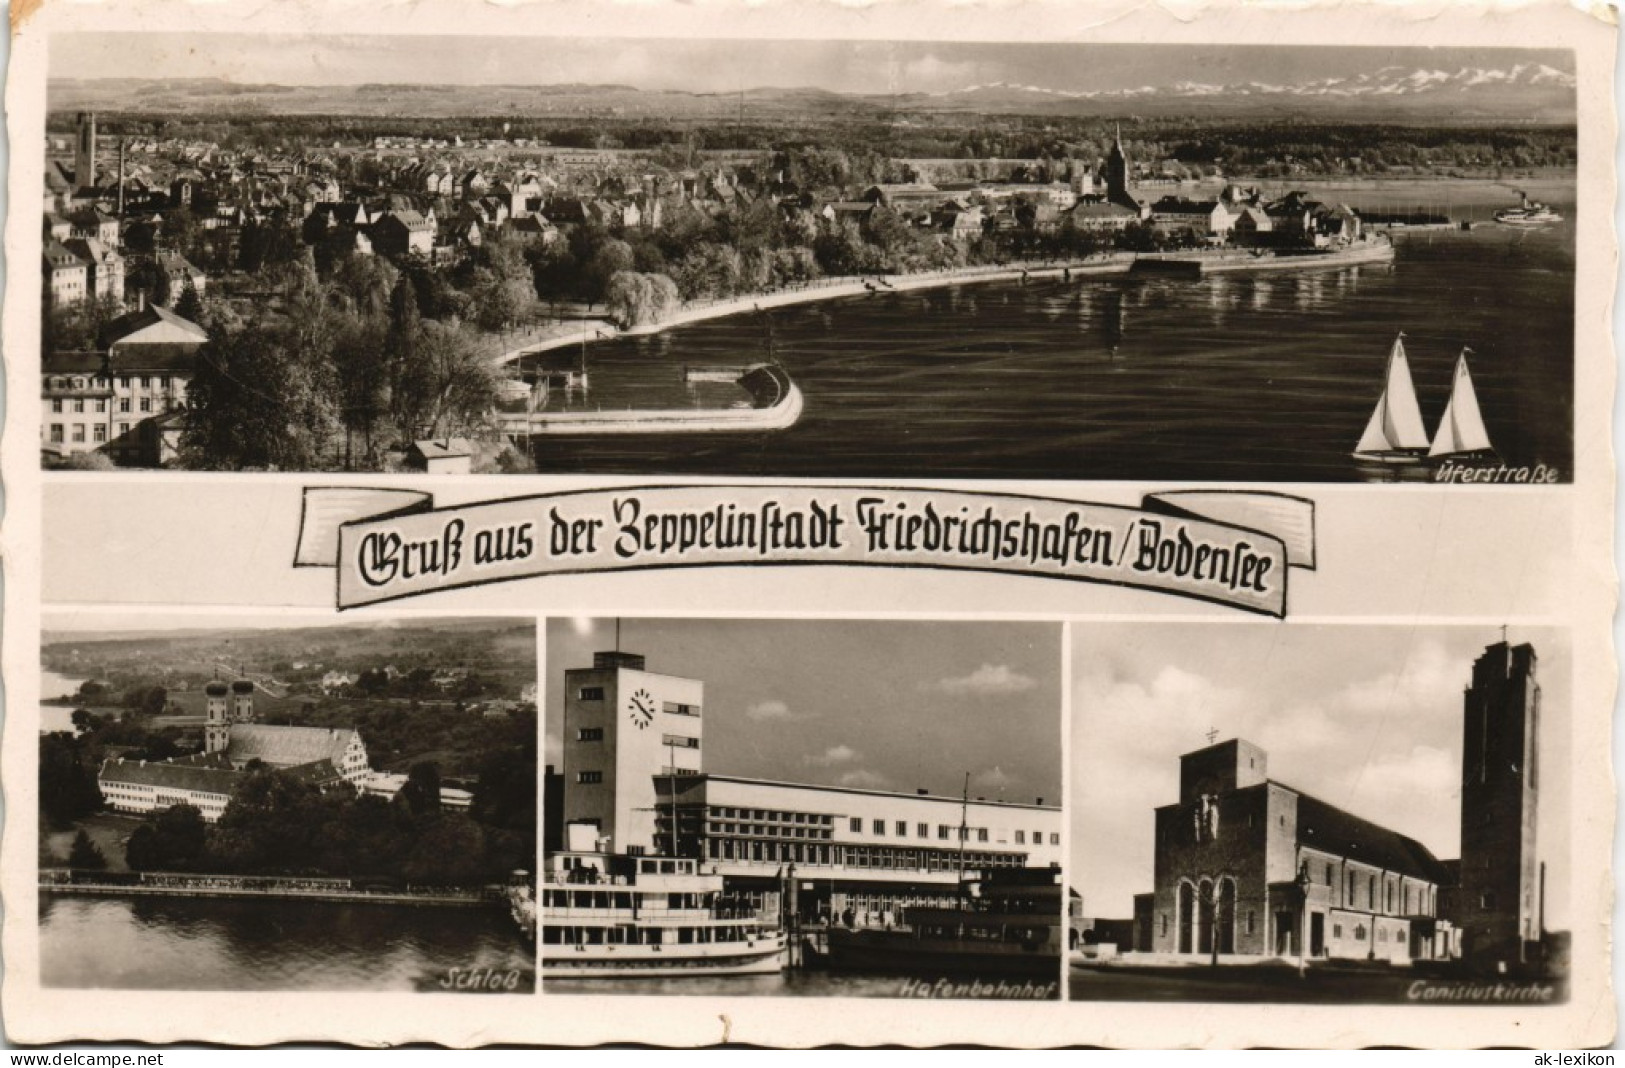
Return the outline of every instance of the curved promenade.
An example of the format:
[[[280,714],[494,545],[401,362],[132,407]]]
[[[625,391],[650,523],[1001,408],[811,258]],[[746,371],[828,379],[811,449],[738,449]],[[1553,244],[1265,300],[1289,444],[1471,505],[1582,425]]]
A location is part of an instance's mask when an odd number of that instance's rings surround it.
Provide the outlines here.
[[[750,312],[876,293],[918,290],[988,282],[1127,274],[1134,260],[1134,253],[1105,253],[1072,261],[1038,261],[1016,265],[994,265],[892,275],[846,276],[820,279],[776,291],[732,298],[684,303],[676,313],[660,321],[621,331],[605,320],[587,321],[593,337],[587,338],[581,329],[503,353],[500,362],[507,363],[528,355],[620,337],[653,335],[676,326]]]

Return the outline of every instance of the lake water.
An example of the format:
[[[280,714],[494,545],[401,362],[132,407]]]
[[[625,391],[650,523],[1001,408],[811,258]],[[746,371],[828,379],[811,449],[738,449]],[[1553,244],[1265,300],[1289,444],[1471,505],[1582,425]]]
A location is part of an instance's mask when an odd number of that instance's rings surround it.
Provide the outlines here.
[[[42,700],[75,695],[86,680],[62,675],[49,671],[41,670],[39,694]],[[73,706],[40,704],[40,732],[47,733],[63,731],[71,733],[75,729],[72,723]]]
[[[972,477],[1042,479],[1345,481],[1396,477],[1358,464],[1350,455],[1382,390],[1388,351],[1403,330],[1425,423],[1431,432],[1443,413],[1457,356],[1465,345],[1488,434],[1505,464],[1553,466],[1564,480],[1572,478],[1574,216],[1572,192],[1534,191],[1566,216],[1556,227],[1524,231],[1487,222],[1494,209],[1516,202],[1508,187],[1485,182],[1320,192],[1321,197],[1369,210],[1425,207],[1482,223],[1476,230],[1400,233],[1395,263],[1307,273],[981,284],[806,304],[772,312],[777,355],[806,395],[805,413],[792,429],[750,435],[535,439],[534,452],[542,472],[824,477]],[[744,363],[764,354],[762,323],[749,314],[591,346],[589,408],[714,405],[716,396],[683,386],[683,365]]]
[[[343,904],[303,901],[193,899],[177,897],[83,897],[42,895],[40,917],[41,983],[49,987],[214,990],[436,990],[449,969],[491,969],[502,975],[515,970],[519,993],[534,990],[533,954],[510,919],[502,910]]]

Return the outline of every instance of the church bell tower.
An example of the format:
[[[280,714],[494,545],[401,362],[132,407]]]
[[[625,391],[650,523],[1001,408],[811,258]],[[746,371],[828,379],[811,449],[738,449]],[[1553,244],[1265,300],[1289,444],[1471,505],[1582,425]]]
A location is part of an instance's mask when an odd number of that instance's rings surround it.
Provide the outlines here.
[[[77,116],[76,127],[74,169],[74,182],[79,188],[94,187],[96,180],[96,117],[93,112],[80,112]]]
[[[1105,175],[1108,201],[1121,204],[1128,196],[1128,163],[1121,141],[1120,127],[1118,127],[1105,164]]]
[[[228,746],[230,725],[229,708],[229,687],[223,681],[213,680],[205,685],[206,708],[205,723],[205,753],[224,752]]]
[[[1512,646],[1504,641],[1488,647],[1474,663],[1471,682],[1464,694],[1463,764],[1462,770],[1460,912],[1464,958],[1472,967],[1500,973],[1528,962],[1540,946],[1542,908],[1536,835],[1539,791],[1539,740],[1541,693],[1536,677],[1537,657],[1531,644]]]

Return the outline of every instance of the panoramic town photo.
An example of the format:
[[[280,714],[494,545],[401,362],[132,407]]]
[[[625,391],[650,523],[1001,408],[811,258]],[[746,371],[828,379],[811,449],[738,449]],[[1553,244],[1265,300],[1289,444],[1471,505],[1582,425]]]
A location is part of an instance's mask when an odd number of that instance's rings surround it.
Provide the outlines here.
[[[41,461],[47,468],[681,474],[804,477],[1552,482],[1573,478],[1576,77],[1572,53],[1512,49],[271,36],[80,33],[52,37],[44,162]]]
[[[1074,627],[1070,997],[1074,1000],[1546,1005],[1566,1001],[1570,961],[1571,693],[1569,634],[1557,628],[1246,624],[1237,626],[1125,625]]]
[[[46,987],[205,990],[375,990],[506,993],[534,992],[537,791],[536,625],[528,620],[466,620],[336,625],[290,619],[261,622],[75,614],[44,617],[39,745],[39,981]]]
[[[548,621],[540,959],[545,993],[755,995],[1030,1000],[1058,999],[1062,966],[1061,631],[1058,624],[858,621],[578,619]]]

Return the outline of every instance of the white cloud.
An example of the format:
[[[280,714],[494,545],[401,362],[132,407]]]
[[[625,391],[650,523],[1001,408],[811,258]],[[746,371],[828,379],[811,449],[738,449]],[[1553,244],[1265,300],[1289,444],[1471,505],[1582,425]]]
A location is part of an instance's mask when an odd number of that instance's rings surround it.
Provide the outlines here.
[[[855,788],[872,789],[882,788],[888,785],[889,781],[886,776],[866,769],[856,769],[842,774],[837,780],[838,785]]]
[[[932,52],[919,58],[910,60],[902,64],[899,72],[902,84],[894,86],[894,91],[922,91],[926,92],[955,87],[976,80],[979,68],[975,62],[944,60]]]
[[[1466,680],[1462,664],[1451,658],[1438,642],[1421,640],[1397,670],[1386,672],[1374,678],[1350,683],[1337,693],[1335,700],[1351,712],[1369,715],[1390,715],[1417,706],[1437,708],[1442,700],[1447,708],[1457,705]]]
[[[758,722],[765,721],[786,720],[793,717],[792,711],[784,701],[771,699],[749,706],[746,711],[747,718]]]
[[[997,794],[1009,788],[1015,781],[1014,777],[1007,773],[999,765],[995,767],[978,772],[971,777],[971,785],[977,789]]]
[[[1035,680],[1016,671],[1007,665],[984,664],[966,676],[945,678],[938,681],[932,688],[954,695],[974,694],[981,695],[1015,693],[1030,690],[1036,685]]]
[[[856,751],[847,745],[842,744],[827,748],[821,755],[805,757],[806,763],[823,766],[830,766],[849,763],[856,759],[858,755]]]
[[[1203,748],[1212,729],[1218,741],[1242,737],[1267,751],[1268,777],[1425,843],[1438,857],[1454,857],[1458,849],[1461,707],[1468,662],[1448,642],[1422,632],[1400,641],[1351,633],[1342,652],[1337,641],[1313,636],[1314,640],[1219,644],[1246,658],[1246,668],[1229,665],[1210,648],[1157,647],[1131,632],[1124,641],[1080,645],[1074,661],[1073,826],[1076,855],[1098,858],[1083,890],[1108,914],[1125,909],[1132,893],[1150,889],[1155,808],[1178,800],[1179,754]],[[1304,665],[1304,655],[1337,665],[1333,674],[1320,675]]]

